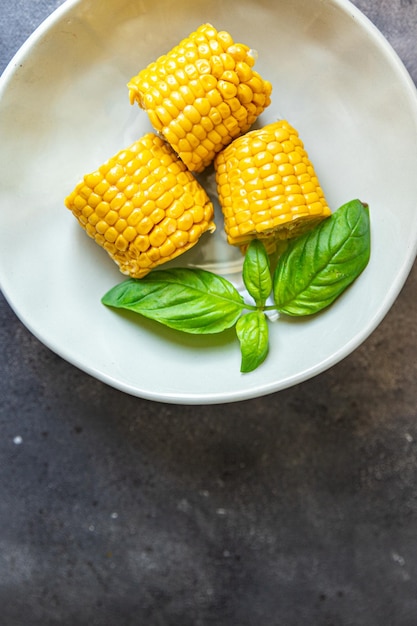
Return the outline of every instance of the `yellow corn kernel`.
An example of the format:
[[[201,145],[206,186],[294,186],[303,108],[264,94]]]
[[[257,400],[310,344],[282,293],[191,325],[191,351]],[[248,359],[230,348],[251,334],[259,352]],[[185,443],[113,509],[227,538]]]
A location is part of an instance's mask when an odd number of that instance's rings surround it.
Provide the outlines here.
[[[130,103],[136,103],[147,112],[154,128],[163,135],[190,170],[194,172],[201,172],[212,162],[219,151],[236,137],[246,132],[271,101],[271,83],[265,80],[253,69],[254,61],[248,46],[234,42],[230,34],[225,31],[217,31],[211,24],[202,24],[198,29],[165,54],[132,77],[128,84]],[[206,142],[206,133],[215,132],[221,136],[220,141]],[[119,178],[118,173],[114,171],[113,178]]]
[[[320,221],[330,215],[330,211],[311,162],[296,130],[284,119],[257,130],[253,130],[236,139],[217,155],[214,162],[218,194],[224,217],[224,224],[228,242],[239,247],[244,251],[253,238],[262,239],[267,245],[268,252],[272,252],[281,240],[292,238],[310,229]],[[252,88],[257,87],[257,80],[252,80]]]
[[[128,147],[129,155],[126,159],[125,151],[118,153],[93,173],[86,175],[65,200],[66,207],[71,210],[88,235],[101,245],[118,265],[122,273],[135,278],[141,278],[158,265],[176,257],[195,245],[205,231],[215,231],[213,206],[205,191],[168,144],[156,134],[149,133]],[[99,197],[98,188],[108,194],[113,188],[117,190],[110,204]],[[119,180],[123,181],[124,192],[119,190]],[[149,167],[142,166],[145,161]]]

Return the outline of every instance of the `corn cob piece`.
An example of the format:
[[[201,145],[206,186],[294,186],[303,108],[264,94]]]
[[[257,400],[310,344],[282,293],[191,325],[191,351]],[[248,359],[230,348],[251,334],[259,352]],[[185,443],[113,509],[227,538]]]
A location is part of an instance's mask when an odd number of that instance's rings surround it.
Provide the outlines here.
[[[263,79],[253,68],[255,61],[248,46],[235,42],[227,31],[217,31],[211,24],[203,24],[169,52],[150,64],[131,79],[128,85],[131,104],[136,103],[147,112],[154,128],[164,136],[191,171],[200,173],[212,162],[216,154],[236,137],[246,132],[271,101],[271,83]]]
[[[212,203],[204,190],[167,143],[154,133],[149,133],[110,159],[95,171],[85,176],[66,199],[65,204],[73,213],[89,236],[102,246],[119,266],[122,273],[138,279],[145,276],[151,269],[176,257],[194,246],[204,232],[216,230],[213,220],[214,211]]]
[[[257,238],[263,240],[268,252],[272,253],[281,240],[292,238],[313,227],[324,218],[330,215],[330,211],[311,162],[297,131],[285,119],[268,125],[261,129],[251,131],[235,140],[215,157],[216,180],[220,204],[223,212],[225,229],[229,243],[238,246],[244,251],[252,239]]]

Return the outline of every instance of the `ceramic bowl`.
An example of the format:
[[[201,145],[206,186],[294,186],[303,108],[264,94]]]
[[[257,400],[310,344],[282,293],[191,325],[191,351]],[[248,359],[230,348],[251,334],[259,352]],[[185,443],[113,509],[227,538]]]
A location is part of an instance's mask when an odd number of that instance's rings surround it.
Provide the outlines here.
[[[4,72],[0,87],[0,206],[2,226],[0,232],[0,282],[2,291],[17,315],[35,336],[64,359],[93,376],[129,394],[166,403],[203,404],[238,401],[276,392],[320,374],[354,351],[380,323],[398,296],[415,259],[417,238],[417,104],[415,87],[395,52],[370,21],[346,0],[297,0],[278,2],[273,0],[183,1],[173,8],[170,0],[80,0],[68,0],[35,31]],[[309,319],[298,320],[281,317],[270,325],[270,352],[265,362],[251,374],[240,374],[240,350],[233,330],[215,336],[195,337],[170,330],[148,320],[105,308],[100,301],[105,292],[124,278],[106,253],[86,236],[64,204],[64,199],[81,177],[151,128],[146,113],[129,104],[126,82],[144,66],[168,50],[205,21],[231,32],[235,40],[246,43],[258,52],[256,69],[273,83],[272,103],[258,122],[264,124],[284,117],[297,129],[313,162],[330,206],[334,209],[356,197],[370,205],[372,234],[372,257],[364,273],[330,308]],[[240,282],[241,256],[227,244],[220,224],[215,234],[176,260],[177,266],[201,265]]]

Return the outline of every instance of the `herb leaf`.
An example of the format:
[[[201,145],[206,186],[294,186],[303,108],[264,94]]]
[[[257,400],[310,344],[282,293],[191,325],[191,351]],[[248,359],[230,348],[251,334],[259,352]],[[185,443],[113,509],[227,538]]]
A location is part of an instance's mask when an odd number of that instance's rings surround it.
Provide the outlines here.
[[[281,312],[291,315],[307,315],[316,313],[329,305],[354,281],[367,265],[370,255],[370,224],[368,207],[358,200],[353,200],[340,208],[313,230],[292,241],[279,259],[273,278],[273,290],[276,307]]]
[[[240,344],[242,360],[240,372],[245,373],[250,372],[256,369],[265,359],[268,353],[268,345],[269,332],[267,320],[265,315],[261,310],[244,314],[238,320],[236,326],[236,331]]]
[[[108,306],[130,310],[175,329],[194,334],[210,334],[220,332],[234,325],[245,307],[244,300],[232,284],[222,277],[205,270],[185,268],[175,268],[166,270],[155,270],[140,280],[129,279],[117,285],[104,295],[101,302]]]
[[[263,306],[270,294],[272,289],[272,279],[270,269],[270,263],[268,255],[262,242],[258,240],[253,240],[250,244],[245,255],[243,266],[243,281],[248,292],[253,298],[257,306]]]

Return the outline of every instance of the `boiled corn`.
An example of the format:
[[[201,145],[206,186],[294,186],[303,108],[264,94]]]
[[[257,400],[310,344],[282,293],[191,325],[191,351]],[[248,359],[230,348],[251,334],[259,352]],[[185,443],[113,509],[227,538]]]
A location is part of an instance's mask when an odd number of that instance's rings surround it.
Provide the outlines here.
[[[220,204],[223,212],[225,229],[229,244],[240,246],[243,252],[254,237],[263,240],[267,247],[268,252],[272,252],[279,240],[292,238],[311,228],[331,213],[312,165],[296,130],[285,119],[270,124],[261,129],[251,131],[235,140],[218,155],[215,160],[216,180]]]
[[[128,84],[130,101],[146,110],[154,128],[164,136],[191,171],[201,172],[212,162],[216,154],[238,136],[245,133],[269,104],[272,86],[253,69],[255,61],[248,46],[234,42],[230,34],[225,31],[217,31],[211,24],[203,24],[169,52],[156,60],[132,78]]]
[[[204,232],[216,230],[213,220],[214,209],[211,201],[204,190],[167,143],[154,133],[149,133],[124,150],[118,153],[95,171],[85,176],[66,199],[65,204],[73,213],[89,236],[102,246],[119,266],[121,272],[135,278],[141,278],[153,268],[174,258],[194,246]]]

